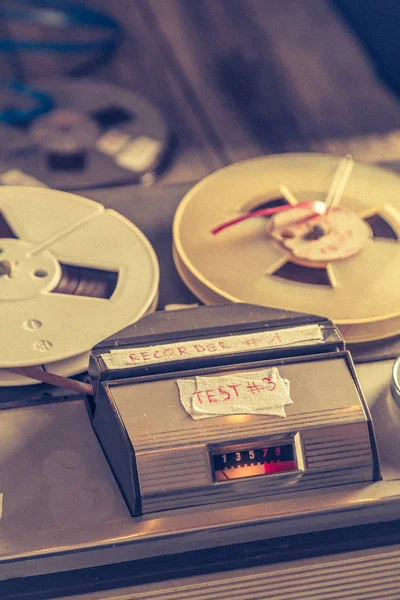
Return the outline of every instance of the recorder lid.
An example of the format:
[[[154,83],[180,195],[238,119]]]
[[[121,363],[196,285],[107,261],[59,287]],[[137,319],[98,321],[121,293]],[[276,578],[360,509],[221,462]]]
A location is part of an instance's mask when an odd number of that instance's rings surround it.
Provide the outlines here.
[[[244,304],[225,304],[166,312],[160,311],[147,316],[96,345],[92,350],[90,372],[93,378],[104,380],[129,377],[153,373],[164,373],[177,368],[181,370],[209,364],[226,364],[263,359],[344,350],[344,342],[331,321],[319,316]]]

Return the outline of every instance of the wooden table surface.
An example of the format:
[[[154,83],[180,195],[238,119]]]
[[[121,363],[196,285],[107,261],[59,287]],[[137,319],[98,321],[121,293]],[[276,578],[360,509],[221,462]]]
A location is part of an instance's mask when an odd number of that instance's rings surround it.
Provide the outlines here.
[[[173,163],[160,180],[161,183],[176,183],[196,180],[225,164],[257,155],[290,151],[333,151],[338,140],[340,153],[359,136],[383,135],[385,144],[373,152],[373,160],[400,161],[400,142],[393,143],[393,131],[400,129],[400,101],[377,79],[371,61],[329,0],[112,0],[86,0],[86,4],[113,14],[125,30],[124,40],[111,60],[94,71],[91,76],[125,86],[146,96],[159,106],[176,134],[178,146]],[[11,62],[5,54],[0,55],[2,77],[13,76],[12,62],[28,82],[37,77],[62,75],[71,65],[71,59],[61,55],[37,54],[19,52]],[[8,30],[13,36],[21,35],[21,25],[14,25]],[[369,136],[364,147],[368,155],[371,145]],[[38,29],[36,33],[38,40],[44,32]]]

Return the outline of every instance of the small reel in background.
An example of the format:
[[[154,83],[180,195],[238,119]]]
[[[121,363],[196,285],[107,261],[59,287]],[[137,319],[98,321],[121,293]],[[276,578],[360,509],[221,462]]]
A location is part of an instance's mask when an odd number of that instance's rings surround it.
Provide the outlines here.
[[[34,87],[46,98],[51,98],[53,108],[33,119],[23,128],[16,123],[0,126],[0,183],[7,184],[11,183],[25,185],[24,176],[32,178],[48,187],[70,191],[132,183],[151,183],[169,160],[172,147],[172,134],[164,118],[156,107],[141,95],[114,85],[92,80],[55,79],[34,81]],[[0,89],[0,95],[11,92]],[[15,176],[15,172],[20,174],[19,180]],[[27,105],[26,111],[34,109]]]

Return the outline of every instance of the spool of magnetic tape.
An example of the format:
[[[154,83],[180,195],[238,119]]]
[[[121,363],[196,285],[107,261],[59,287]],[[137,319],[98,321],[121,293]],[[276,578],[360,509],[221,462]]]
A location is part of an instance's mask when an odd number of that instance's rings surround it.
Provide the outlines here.
[[[382,339],[400,334],[400,288],[397,275],[400,265],[400,180],[398,175],[369,165],[355,164],[336,206],[328,207],[328,193],[336,176],[340,159],[332,156],[313,154],[285,154],[254,159],[226,167],[203,180],[188,192],[177,210],[173,227],[175,264],[182,278],[194,294],[207,304],[227,301],[249,302],[271,307],[323,315],[333,321],[340,329],[347,341],[355,343]],[[285,219],[309,203],[323,208],[320,215],[305,216],[300,212],[295,226]],[[280,211],[270,217],[247,218],[254,211],[269,212],[272,207]]]
[[[56,374],[66,376],[85,371],[88,365],[88,352],[93,345],[154,309],[157,301],[159,274],[157,258],[148,240],[133,224],[116,212],[90,200],[68,193],[44,189],[6,186],[0,189],[0,305],[2,309],[0,324],[0,386],[36,383],[6,370],[15,367],[25,367],[40,364],[44,370],[51,363],[50,371]]]
[[[171,133],[165,119],[154,105],[140,95],[112,84],[91,80],[62,79],[44,80],[39,79],[34,84],[35,89],[52,101],[47,112],[32,120],[28,128],[17,125],[2,125],[0,129],[0,140],[2,148],[0,152],[0,183],[30,185],[29,178],[34,178],[46,186],[67,191],[131,183],[151,183],[164,166],[169,157],[171,149]],[[1,103],[10,105],[28,100],[14,97],[11,91],[0,88]]]

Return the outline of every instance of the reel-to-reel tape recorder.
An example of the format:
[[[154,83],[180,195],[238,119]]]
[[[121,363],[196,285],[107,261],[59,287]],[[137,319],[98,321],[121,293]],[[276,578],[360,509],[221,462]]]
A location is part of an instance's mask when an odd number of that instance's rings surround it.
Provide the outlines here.
[[[340,159],[316,155],[287,155],[255,159],[218,171],[189,191],[177,209],[173,229],[173,250],[176,267],[189,289],[203,302],[212,306],[169,312],[152,312],[157,301],[158,269],[154,251],[139,230],[120,215],[92,201],[53,190],[0,187],[2,251],[0,284],[3,347],[0,394],[8,399],[24,379],[7,369],[43,364],[45,370],[68,376],[86,369],[91,346],[90,380],[94,396],[49,397],[0,411],[0,569],[4,598],[40,593],[46,597],[66,597],[81,591],[88,598],[251,598],[275,600],[306,598],[399,598],[400,528],[398,367],[393,367],[400,315],[397,279],[400,235],[398,175],[355,163],[337,208],[317,214],[309,205],[324,202]],[[386,360],[354,365],[347,348],[373,347],[377,340],[393,349]],[[158,237],[170,235],[164,214],[156,228]],[[235,219],[239,222],[215,235],[211,231]],[[249,214],[282,207],[271,216]],[[314,260],[314,251],[325,256]]]

